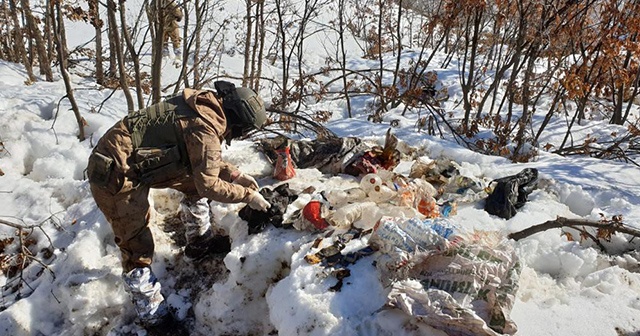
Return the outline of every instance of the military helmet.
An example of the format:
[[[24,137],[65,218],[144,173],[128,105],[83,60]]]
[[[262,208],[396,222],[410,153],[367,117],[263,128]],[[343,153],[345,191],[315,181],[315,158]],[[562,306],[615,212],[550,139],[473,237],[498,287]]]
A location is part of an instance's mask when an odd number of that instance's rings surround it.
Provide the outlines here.
[[[259,129],[266,121],[267,117],[264,103],[260,96],[253,90],[245,87],[241,87],[236,89],[236,91],[241,107],[236,110],[237,113],[243,113],[247,115],[247,120],[252,120],[252,125]]]
[[[228,125],[233,128],[239,128],[245,130],[255,128],[261,128],[267,120],[266,112],[263,100],[257,94],[253,89],[242,87],[236,88],[234,84],[226,81],[218,81],[213,84],[222,98],[223,102],[222,106],[226,116]]]

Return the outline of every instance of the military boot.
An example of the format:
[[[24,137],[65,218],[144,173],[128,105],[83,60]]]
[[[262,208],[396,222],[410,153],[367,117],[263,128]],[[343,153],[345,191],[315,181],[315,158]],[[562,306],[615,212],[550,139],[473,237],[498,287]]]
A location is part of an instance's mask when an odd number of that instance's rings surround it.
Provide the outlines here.
[[[123,278],[125,286],[125,290],[130,294],[131,300],[135,307],[140,323],[145,327],[150,326],[159,325],[170,315],[168,309],[167,304],[161,292],[161,285],[153,273],[150,267],[140,267],[123,274]]]

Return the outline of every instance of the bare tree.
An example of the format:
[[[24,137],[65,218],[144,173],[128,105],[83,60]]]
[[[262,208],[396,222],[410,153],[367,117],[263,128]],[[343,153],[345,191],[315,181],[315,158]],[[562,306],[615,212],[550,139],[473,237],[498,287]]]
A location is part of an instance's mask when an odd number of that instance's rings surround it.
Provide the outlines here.
[[[150,24],[152,40],[152,54],[151,77],[151,82],[152,102],[156,103],[161,100],[162,92],[162,85],[161,81],[162,77],[162,62],[163,56],[162,52],[164,43],[164,38],[163,34],[164,30],[164,14],[165,9],[161,0],[152,1],[148,7],[147,12]]]
[[[346,71],[346,63],[347,61],[345,45],[345,22],[346,0],[338,0],[338,32],[340,52],[340,60],[339,60],[342,73],[343,89],[347,106],[347,110],[349,118],[353,117],[352,116],[352,112],[351,101],[349,94],[349,88]]]
[[[257,2],[255,10],[255,19],[254,44],[252,49],[250,79],[250,85],[257,93],[260,88],[260,78],[262,74],[262,64],[264,55],[265,39],[266,32],[265,25],[266,23],[264,5],[264,0],[261,0]]]
[[[110,36],[110,40],[114,48],[112,52],[116,57],[118,67],[119,83],[127,102],[128,111],[134,110],[134,106],[133,99],[130,92],[127,80],[128,75],[125,69],[125,61],[118,31],[115,11],[117,10],[117,6],[114,0],[107,0],[107,12],[110,29],[109,28]]]
[[[33,72],[32,65],[28,58],[24,43],[22,31],[18,17],[18,11],[14,0],[9,0],[9,12],[11,16],[14,26],[13,33],[14,31],[15,50],[14,50],[18,57],[25,66],[27,73],[28,78],[27,82],[32,83],[36,81],[36,78]]]
[[[40,73],[45,76],[47,81],[53,81],[53,75],[51,70],[50,61],[47,55],[46,46],[43,39],[42,35],[34,17],[32,13],[30,5],[28,0],[21,0],[22,9],[28,28],[30,32],[29,36],[35,40],[36,44],[36,48],[38,56],[38,62],[40,69]]]
[[[130,58],[133,63],[134,69],[134,77],[136,88],[136,93],[138,106],[138,110],[144,108],[144,102],[142,86],[141,82],[141,78],[139,56],[132,41],[126,21],[126,15],[125,0],[119,0],[119,8],[121,25],[122,33]]]
[[[54,2],[56,18],[52,21],[54,29],[54,40],[57,47],[57,52],[58,62],[60,66],[60,71],[64,81],[66,90],[66,96],[70,103],[79,127],[78,139],[82,142],[85,138],[85,130],[84,132],[85,121],[80,114],[79,109],[76,103],[68,72],[68,63],[67,65],[68,54],[65,47],[66,43],[65,28],[63,15],[60,3],[59,1],[51,0],[50,1]]]
[[[102,29],[104,25],[100,17],[99,0],[88,0],[89,10],[89,20],[90,24],[94,27],[95,31],[95,53],[96,61],[95,59],[96,79],[96,83],[103,85],[105,81],[103,63],[103,54],[102,39]]]
[[[282,65],[282,75],[280,84],[282,89],[280,102],[279,103],[279,107],[284,108],[289,104],[289,94],[288,90],[289,72],[289,66],[287,60],[291,61],[287,53],[287,45],[288,41],[286,33],[287,29],[286,30],[287,25],[285,20],[286,8],[282,0],[275,0],[275,4],[277,15],[277,31],[278,35],[277,38],[280,42],[279,46]]]
[[[244,55],[244,62],[243,71],[242,86],[248,86],[249,78],[251,61],[250,57],[252,48],[252,33],[254,17],[252,15],[252,0],[245,0],[246,11],[245,22],[245,32]]]

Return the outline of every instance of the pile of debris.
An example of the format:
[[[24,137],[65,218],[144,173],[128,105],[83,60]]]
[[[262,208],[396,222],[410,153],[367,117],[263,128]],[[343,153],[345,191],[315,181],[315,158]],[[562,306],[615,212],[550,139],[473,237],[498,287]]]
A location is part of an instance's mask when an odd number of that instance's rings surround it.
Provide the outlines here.
[[[383,284],[389,289],[386,308],[399,309],[432,327],[456,334],[475,335],[515,334],[517,328],[509,315],[515,299],[520,271],[519,261],[509,240],[495,232],[480,232],[459,226],[455,220],[458,204],[484,201],[487,212],[509,219],[526,201],[528,196],[535,188],[538,175],[536,169],[525,169],[519,174],[492,181],[480,177],[462,175],[460,165],[449,159],[428,160],[424,157],[414,161],[408,177],[392,172],[403,154],[398,149],[398,140],[388,132],[385,147],[369,147],[353,138],[337,138],[319,141],[295,141],[281,137],[262,141],[262,148],[266,155],[273,158],[275,177],[281,180],[293,178],[296,169],[314,167],[327,174],[351,174],[360,178],[359,186],[341,190],[319,190],[309,189],[299,193],[290,189],[286,181],[275,187],[263,187],[260,192],[274,205],[265,213],[245,207],[240,212],[240,217],[248,222],[249,234],[259,233],[269,224],[279,228],[309,231],[315,238],[310,253],[305,256],[306,262],[324,268],[323,273],[336,278],[337,282],[329,290],[342,291],[344,280],[351,275],[349,266],[364,258],[373,258]],[[300,202],[302,192],[308,201]]]

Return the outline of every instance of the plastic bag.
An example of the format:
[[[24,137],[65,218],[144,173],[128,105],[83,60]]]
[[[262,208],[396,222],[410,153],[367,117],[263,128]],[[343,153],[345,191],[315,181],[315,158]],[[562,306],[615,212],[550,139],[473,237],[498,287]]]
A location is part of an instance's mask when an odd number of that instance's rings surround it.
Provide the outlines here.
[[[373,202],[364,202],[360,203],[355,203],[346,205],[341,207],[331,214],[327,220],[333,224],[331,225],[341,228],[347,228],[362,217],[364,209],[370,208],[374,208],[376,204]]]
[[[273,177],[277,179],[282,181],[290,179],[296,176],[296,174],[291,157],[290,151],[290,147],[286,145],[286,147],[274,150],[277,155],[276,165],[275,165]]]
[[[491,194],[487,197],[484,208],[489,214],[495,215],[505,219],[509,219],[516,215],[517,209],[521,208],[526,203],[528,196],[537,186],[538,171],[534,168],[527,168],[515,175],[505,177],[495,180],[497,184]]]
[[[302,210],[302,214],[304,219],[311,223],[316,228],[314,229],[322,230],[326,229],[329,225],[329,224],[324,217],[323,208],[325,206],[324,203],[318,200],[311,200]]]
[[[413,253],[420,250],[445,250],[452,244],[457,243],[461,234],[461,229],[454,225],[450,220],[443,218],[430,219],[404,218],[383,216],[374,227],[374,231],[369,240],[369,244],[386,253]]]
[[[398,267],[384,277],[390,279],[406,279],[394,282],[392,290],[388,297],[389,304],[402,310],[413,317],[450,334],[461,335],[490,335],[515,334],[517,330],[516,324],[509,316],[515,300],[521,268],[517,255],[512,244],[496,232],[477,231],[468,235],[458,245],[452,244],[445,251],[432,250],[413,254]]]
[[[330,204],[335,207],[340,207],[347,204],[363,201],[367,196],[366,192],[360,187],[357,187],[344,190],[337,189],[333,189],[329,191],[324,193],[325,197]]]

